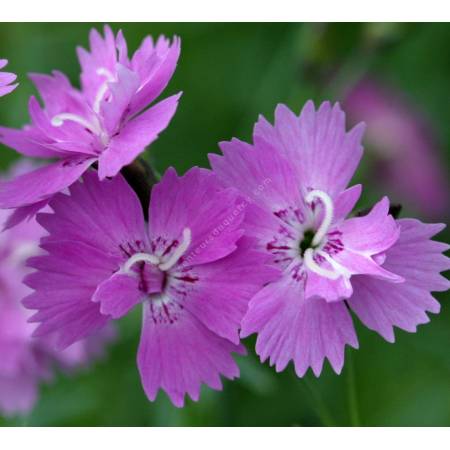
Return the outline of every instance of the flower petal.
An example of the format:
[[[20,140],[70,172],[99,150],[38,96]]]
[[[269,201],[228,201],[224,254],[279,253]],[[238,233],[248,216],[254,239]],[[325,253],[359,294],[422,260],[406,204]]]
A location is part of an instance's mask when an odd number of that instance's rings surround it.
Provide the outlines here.
[[[87,159],[72,158],[59,161],[37,169],[22,175],[10,181],[5,181],[0,183],[0,208],[15,208],[34,204],[45,200],[66,188],[76,181],[88,168],[95,160],[91,158]]]
[[[300,183],[292,167],[292,163],[287,160],[272,147],[264,143],[256,147],[234,138],[232,141],[219,143],[224,156],[209,154],[209,161],[214,171],[222,182],[228,186],[232,186],[240,190],[248,199],[247,201],[262,207],[271,212],[281,210],[288,206],[301,204],[301,200],[299,187]]]
[[[13,73],[7,72],[0,72],[0,97],[8,94],[14,90],[18,85],[18,83],[12,84],[16,79],[17,75]],[[8,64],[8,60],[4,59],[0,59],[0,70]]]
[[[100,111],[103,117],[105,127],[109,135],[114,135],[118,128],[130,103],[131,100],[139,87],[139,78],[135,73],[122,65],[118,64],[117,69],[117,80],[113,82],[108,83],[109,91],[113,94],[111,98],[107,100],[105,99],[101,102]]]
[[[205,264],[195,268],[195,274],[199,279],[193,284],[189,300],[184,306],[190,312],[213,332],[229,340],[235,344],[239,344],[239,330],[242,319],[247,309],[250,298],[255,294],[267,283],[276,279],[280,276],[280,272],[269,264],[272,258],[268,255],[254,249],[255,244],[251,239],[243,238],[238,242],[238,249],[227,257],[209,264]]]
[[[37,89],[45,105],[46,112],[50,118],[60,113],[69,111],[80,116],[89,116],[89,108],[80,91],[74,88],[67,77],[62,73],[58,71],[53,71],[51,75],[32,73],[29,77]]]
[[[292,282],[286,277],[279,281],[269,284],[253,297],[249,304],[249,308],[243,320],[241,336],[245,337],[253,333],[258,333],[256,351],[263,363],[268,357],[271,365],[275,365],[277,372],[284,370],[288,363],[293,359],[297,376],[302,377],[310,366],[316,376],[320,375],[324,359],[328,358],[336,373],[340,373],[344,362],[344,351],[346,343],[357,349],[358,344],[351,317],[346,308],[344,302],[328,303],[319,297],[304,299],[303,282]]]
[[[362,184],[352,186],[344,191],[338,196],[334,205],[334,216],[333,220],[335,224],[336,223],[341,220],[345,219],[352,211],[360,197],[362,189]]]
[[[90,105],[94,104],[96,96],[101,86],[107,79],[103,73],[106,71],[112,74],[115,74],[115,67],[117,60],[116,44],[113,32],[107,24],[104,28],[104,37],[95,29],[91,29],[89,34],[90,52],[81,47],[77,47],[77,54],[82,69],[81,78],[81,83],[83,92],[89,100]]]
[[[117,319],[125,315],[137,304],[143,299],[143,294],[139,287],[139,280],[136,276],[132,276],[120,273],[116,273],[106,280],[99,284],[92,298],[92,301],[100,304],[100,313],[111,316],[113,319]]]
[[[182,177],[178,177],[174,169],[169,169],[158,184],[153,186],[149,212],[149,233],[151,238],[163,237],[169,240],[177,239],[185,228],[189,228],[192,233],[191,242],[180,262],[185,265],[195,265],[213,261],[226,256],[236,249],[236,241],[242,236],[243,232],[241,225],[244,218],[245,208],[237,191],[231,188],[225,190],[211,171],[194,167]]]
[[[142,333],[138,353],[138,365],[145,392],[150,400],[154,400],[159,389],[163,389],[176,407],[184,406],[184,398],[187,393],[196,402],[199,398],[201,384],[205,384],[213,389],[222,390],[220,375],[233,379],[239,376],[239,369],[232,357],[231,352],[242,353],[244,349],[214,334],[192,315],[184,310],[173,323],[157,321],[152,313],[150,302],[145,302],[144,307],[144,315]]]
[[[37,399],[37,377],[30,374],[25,373],[12,377],[8,377],[0,376],[0,412],[6,416],[12,416],[18,414],[25,414],[31,411]]]
[[[396,222],[389,213],[389,200],[385,197],[373,207],[370,213],[362,217],[357,217],[345,220],[336,227],[342,234],[341,239],[344,249],[336,254],[332,255],[333,261],[342,266],[349,275],[365,274],[372,275],[398,283],[404,281],[402,277],[389,271],[383,266],[377,263],[375,256],[383,253],[389,249],[397,240],[400,233],[400,229]]]
[[[440,309],[439,303],[431,296],[430,291],[444,291],[450,288],[450,282],[439,273],[450,269],[450,259],[441,253],[448,249],[447,245],[429,239],[443,228],[439,225],[427,225],[412,219],[403,219],[398,221],[401,229],[400,238],[386,253],[386,258],[383,267],[404,277],[405,282],[400,284],[394,284],[371,277],[357,276],[351,279],[355,292],[348,302],[352,309],[367,327],[377,332],[389,342],[394,342],[395,338],[393,327],[396,326],[406,331],[415,332],[418,325],[429,322],[426,312],[438,313]]]
[[[117,258],[107,254],[82,242],[62,241],[45,243],[41,246],[49,254],[30,258],[29,266],[37,270],[26,277],[25,284],[36,291],[23,300],[23,304],[29,309],[39,310],[31,318],[31,322],[41,322],[33,334],[37,337],[46,336],[54,333],[57,349],[65,348],[77,341],[93,334],[105,326],[110,318],[101,314],[99,305],[90,301],[98,285],[109,276],[117,267],[119,262]]]
[[[317,296],[322,298],[329,302],[341,301],[347,299],[352,295],[353,291],[350,281],[342,276],[337,279],[333,279],[327,278],[307,269],[307,277],[305,291],[305,298],[309,298]],[[327,269],[330,270],[331,266]]]
[[[49,204],[54,214],[42,213],[38,215],[38,221],[50,234],[41,240],[41,246],[49,254],[30,259],[30,265],[38,271],[29,275],[26,280],[28,286],[35,290],[24,302],[26,308],[39,310],[31,320],[41,323],[35,333],[39,336],[55,333],[58,347],[65,347],[93,333],[103,327],[111,317],[101,314],[99,304],[93,302],[92,298],[100,284],[111,277],[128,258],[130,254],[145,248],[145,224],[141,205],[135,194],[121,176],[103,182],[99,181],[96,173],[92,172],[84,174],[83,181],[76,183],[70,187],[70,195],[62,194],[56,195]]]
[[[313,102],[308,101],[298,117],[283,104],[278,105],[275,112],[275,123],[273,127],[262,117],[255,126],[254,137],[256,144],[265,141],[289,160],[296,170],[297,178],[301,181],[304,191],[310,188],[324,191],[334,198],[345,189],[353,175],[362,155],[361,140],[365,125],[359,124],[347,133],[345,129],[345,114],[337,103],[332,108],[329,102],[323,102],[316,112]]]
[[[14,227],[25,221],[29,221],[42,209],[48,204],[48,199],[43,201],[26,206],[15,209],[13,211],[6,220],[3,225],[3,232]]]
[[[177,94],[162,101],[153,106],[145,112],[129,121],[111,141],[107,149],[103,151],[99,158],[99,173],[100,179],[114,176],[125,166],[133,162],[136,157],[144,151],[146,146],[153,142],[163,130],[167,127],[176,111],[178,105],[178,101],[181,94]]]
[[[383,252],[390,248],[397,240],[399,236],[400,230],[394,219],[389,213],[389,200],[385,197],[378,202],[366,216],[351,218],[345,221],[338,227],[342,234],[342,240],[345,248],[348,248],[356,252],[363,252],[372,255]]]
[[[43,213],[38,215],[38,222],[49,232],[49,236],[44,238],[44,242],[56,242],[68,240],[83,243],[109,254],[119,257],[126,260],[129,254],[143,250],[148,244],[145,237],[146,226],[141,205],[136,195],[121,175],[110,180],[99,181],[96,172],[87,172],[83,177],[83,182],[74,183],[69,190],[71,195],[60,194],[54,197],[50,204],[54,214]]]
[[[133,57],[132,62],[133,70],[137,70],[141,79],[141,87],[133,99],[130,108],[130,115],[139,112],[156,99],[163,91],[171,79],[176,68],[180,53],[180,39],[176,35],[171,45],[164,49],[155,48],[149,56],[146,50],[141,52],[139,48]]]
[[[8,128],[4,127],[0,127],[0,143],[1,143],[15,150],[23,155],[31,157],[52,158],[59,158],[62,156],[60,151],[43,142],[39,139],[37,139],[36,130],[31,128],[17,129]]]
[[[10,93],[16,89],[19,84],[17,83],[14,84],[3,86],[0,85],[0,97],[4,96]]]

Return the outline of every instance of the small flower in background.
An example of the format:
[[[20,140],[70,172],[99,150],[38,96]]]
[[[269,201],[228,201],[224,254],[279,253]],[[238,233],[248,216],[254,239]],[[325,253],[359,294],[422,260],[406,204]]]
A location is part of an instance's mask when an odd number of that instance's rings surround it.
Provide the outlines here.
[[[0,185],[0,208],[20,208],[10,220],[11,225],[32,215],[46,204],[51,196],[67,187],[75,181],[95,162],[98,166],[98,176],[102,179],[116,175],[126,165],[130,164],[168,125],[176,110],[180,94],[172,96],[141,112],[160,95],[172,77],[180,54],[180,39],[175,37],[172,44],[162,36],[154,43],[151,37],[145,38],[138,50],[129,58],[125,39],[120,31],[115,38],[110,28],[105,26],[103,38],[95,29],[90,32],[91,53],[79,47],[78,54],[82,69],[81,78],[81,90],[74,88],[63,74],[56,71],[51,75],[31,74],[31,79],[37,87],[45,106],[41,107],[35,97],[30,98],[29,109],[32,123],[19,130],[0,127],[0,142],[14,149],[25,156],[41,158],[55,158],[57,161]]]
[[[0,233],[0,398],[0,414],[8,416],[27,413],[33,408],[38,396],[38,386],[40,382],[51,380],[54,366],[69,371],[86,364],[91,360],[103,354],[104,345],[114,337],[113,329],[109,329],[98,335],[77,343],[63,351],[54,351],[54,337],[50,336],[42,339],[31,337],[36,325],[28,323],[28,318],[32,315],[21,304],[21,300],[32,291],[22,283],[23,279],[30,271],[25,264],[28,257],[39,254],[39,239],[45,234],[45,230],[33,219],[19,225],[13,229]],[[13,171],[18,174],[30,169],[30,164],[25,162],[14,167]],[[0,220],[4,221],[10,213],[0,209]]]
[[[443,225],[426,225],[411,219],[396,221],[389,213],[389,201],[384,197],[366,216],[347,218],[360,196],[361,185],[346,188],[362,156],[361,140],[364,127],[359,124],[349,132],[345,132],[345,116],[338,104],[333,107],[325,101],[316,112],[312,102],[308,102],[298,117],[282,104],[276,108],[274,127],[261,116],[255,127],[253,146],[235,139],[221,144],[223,156],[210,155],[210,161],[214,171],[226,185],[235,187],[252,200],[247,212],[245,226],[247,236],[257,239],[261,250],[274,257],[274,264],[283,271],[279,279],[265,286],[250,300],[249,308],[242,322],[242,338],[257,332],[256,350],[263,362],[267,359],[281,372],[293,359],[297,376],[303,376],[310,366],[317,377],[321,372],[324,360],[328,358],[334,370],[339,374],[343,366],[345,345],[357,347],[358,343],[348,305],[368,327],[377,331],[389,341],[394,341],[393,326],[415,332],[417,325],[429,321],[426,312],[439,312],[439,303],[430,295],[430,291],[446,291],[450,283],[438,273],[450,269],[449,259],[441,254],[449,247],[429,239],[442,229]],[[256,189],[259,180],[270,177],[272,182],[261,196]]]
[[[438,154],[437,140],[427,122],[419,110],[403,99],[399,92],[388,88],[375,79],[367,78],[357,84],[350,92],[345,101],[345,107],[352,119],[364,118],[367,125],[367,144],[377,157],[377,170],[369,180],[373,183],[391,191],[399,202],[408,204],[411,208],[431,218],[441,217],[448,215],[449,194],[449,185]]]
[[[16,79],[17,77],[15,73],[4,72],[0,71],[0,97],[8,94],[14,90],[18,85],[18,83],[12,84]],[[0,70],[4,68],[9,62],[5,59],[0,59]]]
[[[245,352],[239,341],[239,327],[250,297],[278,274],[278,270],[267,265],[270,256],[254,249],[251,239],[243,237],[242,223],[247,205],[234,189],[223,189],[211,172],[205,169],[194,168],[180,178],[173,169],[169,169],[159,183],[153,187],[149,209],[149,223],[147,227],[139,200],[122,176],[100,181],[95,173],[90,172],[69,188],[70,194],[56,194],[49,204],[54,213],[39,213],[36,220],[49,232],[40,243],[47,254],[33,258],[28,263],[37,270],[26,278],[26,284],[36,291],[23,301],[27,308],[38,310],[31,320],[39,323],[35,336],[56,335],[58,348],[63,348],[101,329],[112,320],[121,318],[139,303],[143,309],[142,332],[137,361],[144,389],[149,399],[153,401],[161,387],[177,407],[183,406],[185,394],[198,401],[202,382],[214,389],[221,389],[220,375],[233,379],[240,374],[231,354]]]

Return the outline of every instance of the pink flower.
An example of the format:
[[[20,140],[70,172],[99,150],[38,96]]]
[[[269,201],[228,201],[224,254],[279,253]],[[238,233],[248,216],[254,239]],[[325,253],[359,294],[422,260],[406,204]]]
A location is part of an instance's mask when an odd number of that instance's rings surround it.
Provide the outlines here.
[[[347,218],[360,196],[361,185],[347,188],[362,155],[361,139],[364,128],[361,124],[346,133],[344,114],[337,103],[333,108],[327,101],[316,111],[312,102],[308,102],[298,117],[284,105],[277,106],[274,127],[261,116],[254,130],[254,144],[250,145],[235,139],[220,145],[224,156],[211,155],[210,160],[214,171],[225,185],[234,186],[247,196],[251,205],[246,211],[246,236],[258,239],[259,248],[274,257],[274,264],[283,271],[279,279],[265,286],[251,300],[242,324],[241,336],[257,333],[256,351],[264,362],[267,357],[279,372],[293,359],[297,375],[303,376],[310,366],[318,377],[326,356],[337,373],[343,368],[345,345],[359,346],[346,301],[369,328],[375,329],[388,339],[393,340],[392,325],[411,331],[420,323],[427,321],[426,311],[437,312],[439,304],[430,296],[430,290],[446,290],[450,284],[438,272],[449,269],[449,259],[440,254],[447,246],[428,240],[443,227],[439,225],[427,226],[412,220],[395,221],[389,213],[389,201],[384,197],[366,216]]]
[[[161,387],[176,406],[183,407],[185,394],[198,401],[202,382],[214,389],[221,389],[220,374],[232,379],[238,376],[239,370],[231,355],[232,352],[243,353],[244,349],[240,344],[238,331],[250,297],[279,272],[266,264],[270,257],[254,249],[250,238],[242,238],[242,224],[246,205],[234,189],[223,189],[209,170],[194,168],[180,178],[172,168],[168,170],[161,181],[153,187],[149,209],[149,225],[145,223],[141,205],[135,193],[120,175],[110,180],[99,181],[95,173],[85,173],[83,180],[70,186],[70,195],[58,194],[49,202],[54,214],[38,214],[38,221],[49,233],[40,243],[47,254],[31,259],[29,264],[38,270],[27,277],[27,284],[36,291],[24,301],[26,307],[38,310],[32,320],[40,323],[35,336],[55,334],[60,349],[99,330],[112,320],[125,316],[135,305],[141,305],[143,312],[142,334],[138,352],[138,365],[145,392],[150,400],[154,400]]]
[[[404,100],[398,91],[389,89],[374,79],[365,79],[352,90],[345,101],[345,106],[351,118],[364,117],[367,124],[367,144],[377,157],[377,170],[370,181],[392,191],[400,202],[404,203],[431,218],[439,217],[448,212],[449,196],[449,184],[437,151],[437,140],[431,128],[421,113],[415,107]]]
[[[79,47],[78,53],[82,69],[81,80],[81,90],[74,88],[63,74],[55,71],[52,76],[35,74],[30,76],[39,91],[45,105],[43,109],[34,97],[30,98],[29,109],[32,123],[19,130],[0,127],[0,142],[27,156],[42,158],[55,158],[57,161],[0,186],[0,208],[25,208],[26,212],[16,212],[21,217],[26,216],[47,202],[51,196],[71,185],[94,163],[98,164],[99,179],[114,176],[126,165],[130,164],[168,125],[176,110],[180,94],[168,98],[141,112],[159,96],[169,81],[175,69],[180,51],[180,40],[176,37],[171,45],[165,37],[160,37],[155,45],[150,37],[146,38],[132,57],[128,57],[126,43],[120,31],[115,38],[109,27],[105,27],[103,38],[95,29],[90,32],[91,53]]]
[[[53,347],[54,335],[39,339],[31,337],[36,325],[26,322],[31,314],[19,302],[32,291],[21,282],[30,271],[25,264],[26,259],[30,256],[39,254],[39,240],[46,232],[34,219],[21,224],[13,229],[0,234],[0,397],[0,414],[6,415],[25,414],[33,408],[38,396],[38,386],[41,381],[49,381],[52,377],[52,370],[55,365],[66,370],[71,370],[80,365],[84,365],[94,357],[101,355],[106,342],[112,338],[112,329],[106,330],[101,334],[79,342],[62,351],[55,351]],[[7,211],[0,211],[0,219],[5,220]]]
[[[0,97],[6,95],[14,90],[18,85],[18,83],[12,84],[17,78],[16,74],[7,72],[0,72]],[[0,59],[0,70],[4,68],[9,62],[5,59]]]

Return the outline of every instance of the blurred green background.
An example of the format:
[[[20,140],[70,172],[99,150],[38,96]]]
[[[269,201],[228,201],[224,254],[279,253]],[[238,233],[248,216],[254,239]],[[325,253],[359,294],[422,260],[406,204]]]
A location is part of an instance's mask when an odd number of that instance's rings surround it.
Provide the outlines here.
[[[121,27],[132,51],[146,34],[180,35],[182,39],[182,54],[176,74],[165,93],[184,92],[178,111],[170,126],[146,155],[161,172],[171,165],[183,172],[193,165],[207,166],[207,152],[217,151],[217,142],[236,136],[248,140],[257,117],[261,112],[272,121],[274,106],[282,101],[298,112],[306,100],[341,99],[344,92],[366,74],[381,77],[407,95],[429,118],[440,143],[439,149],[443,169],[448,174],[450,150],[450,132],[449,128],[450,28],[448,24],[111,24],[115,32]],[[340,376],[335,375],[327,363],[319,380],[310,373],[303,379],[297,379],[291,366],[279,375],[266,364],[261,365],[253,353],[254,339],[246,340],[250,355],[239,359],[241,378],[234,382],[225,381],[222,393],[203,388],[200,403],[188,402],[184,409],[175,409],[161,392],[156,403],[148,403],[141,386],[135,361],[140,329],[140,310],[119,322],[120,336],[105,358],[91,367],[70,375],[59,373],[51,384],[43,386],[38,404],[28,418],[0,419],[0,425],[102,426],[314,426],[318,425],[417,426],[450,426],[450,306],[446,294],[437,296],[442,303],[442,312],[414,334],[396,330],[397,341],[393,346],[355,320],[361,346],[359,351],[347,349],[345,368]],[[11,60],[7,69],[18,73],[21,85],[14,93],[1,99],[0,124],[19,127],[28,121],[27,100],[35,91],[26,77],[27,72],[49,72],[55,68],[68,74],[74,84],[78,84],[79,69],[75,53],[76,45],[87,46],[89,29],[96,24],[2,24],[0,28],[0,56]],[[360,208],[370,205],[383,192],[366,181]],[[1,147],[0,166],[4,170],[17,156],[14,151]],[[358,173],[358,181],[364,181],[370,160],[369,156]],[[410,213],[420,216],[413,208],[405,209],[403,215]],[[439,237],[448,242],[448,231]]]

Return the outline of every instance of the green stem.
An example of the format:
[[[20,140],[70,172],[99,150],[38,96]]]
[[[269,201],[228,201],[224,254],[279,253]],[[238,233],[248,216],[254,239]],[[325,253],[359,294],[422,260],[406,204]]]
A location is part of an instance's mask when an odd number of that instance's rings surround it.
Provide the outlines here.
[[[348,398],[349,414],[350,422],[351,426],[357,427],[361,426],[357,395],[357,391],[356,384],[354,364],[352,354],[350,350],[348,357],[347,366],[346,376],[347,374],[347,390]]]
[[[28,427],[30,416],[30,414],[26,414],[26,415],[20,417],[18,425],[21,427]]]
[[[312,399],[315,411],[320,420],[323,425],[330,427],[335,427],[336,425],[335,421],[332,416],[329,410],[320,393],[313,384],[306,377],[302,379]]]

